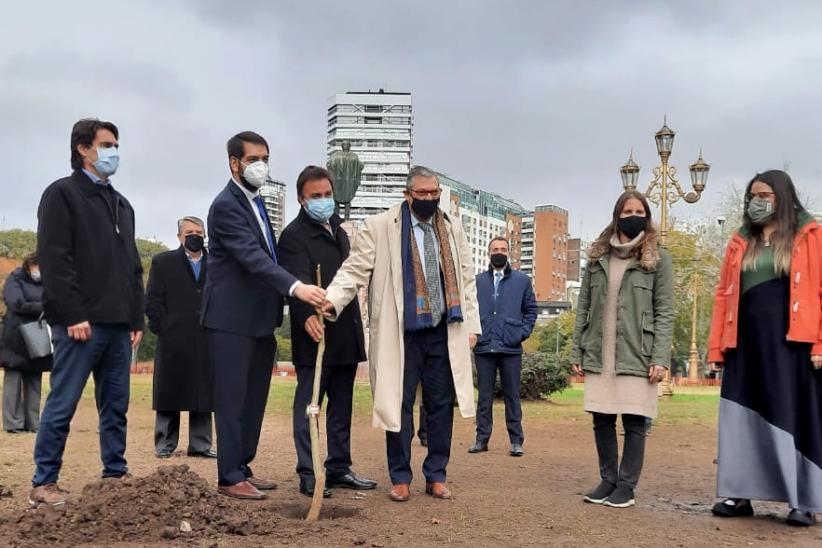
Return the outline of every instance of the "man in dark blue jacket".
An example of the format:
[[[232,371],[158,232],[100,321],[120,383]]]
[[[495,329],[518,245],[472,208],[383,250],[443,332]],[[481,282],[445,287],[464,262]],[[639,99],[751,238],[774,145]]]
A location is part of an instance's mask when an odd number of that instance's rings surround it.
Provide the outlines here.
[[[522,342],[531,335],[537,315],[537,306],[530,279],[524,274],[511,268],[508,262],[509,247],[506,238],[494,237],[489,244],[490,268],[476,277],[476,287],[482,326],[482,333],[474,350],[478,384],[477,427],[476,442],[469,448],[469,454],[487,451],[492,429],[492,409],[497,371],[499,370],[504,394],[506,421],[511,446],[510,451],[511,456],[523,456],[524,435],[521,423],[520,385]]]
[[[269,148],[264,138],[253,132],[241,132],[227,142],[228,157],[232,178],[213,202],[208,217],[209,250],[202,314],[214,366],[216,423],[218,447],[218,491],[224,495],[244,499],[261,499],[266,497],[261,491],[277,488],[275,483],[254,476],[249,465],[256,455],[276,351],[274,329],[282,323],[284,297],[292,296],[313,306],[323,304],[325,292],[316,286],[303,283],[280,266],[277,255],[277,244],[259,190],[268,177]]]

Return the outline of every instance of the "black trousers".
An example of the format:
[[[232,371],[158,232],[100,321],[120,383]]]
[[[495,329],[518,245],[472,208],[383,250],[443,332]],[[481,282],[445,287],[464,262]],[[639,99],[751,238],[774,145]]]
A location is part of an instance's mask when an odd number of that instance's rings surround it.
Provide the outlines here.
[[[450,456],[453,422],[454,387],[447,345],[447,325],[443,320],[438,326],[415,332],[406,332],[404,341],[405,355],[400,432],[387,432],[386,436],[389,473],[392,484],[406,484],[411,482],[413,475],[411,467],[411,443],[413,435],[413,408],[418,384],[422,382],[423,404],[427,413],[428,454],[423,464],[423,474],[428,482],[444,482],[446,478],[446,469]]]
[[[253,475],[250,465],[256,454],[270,385],[276,350],[276,343],[273,336],[255,338],[214,330],[208,330],[208,340],[214,368],[218,465],[218,485],[225,486],[242,482]]]
[[[639,415],[623,414],[622,421],[625,434],[622,459],[618,466],[618,446],[616,428],[617,415],[593,412],[593,425],[602,481],[634,490],[639,480],[644,461],[645,446],[647,431],[647,418]]]
[[[522,414],[520,396],[521,368],[521,355],[497,353],[475,354],[475,362],[477,371],[478,399],[476,425],[477,423],[476,437],[477,441],[487,443],[491,436],[493,423],[493,414],[492,410],[496,377],[499,370],[504,397],[506,422],[510,444],[522,444],[524,440],[524,433],[522,427]]]
[[[326,418],[327,455],[325,462],[326,474],[330,477],[337,477],[350,473],[351,460],[350,449],[350,438],[353,400],[353,388],[358,364],[351,365],[323,367],[320,384],[320,405],[327,395]],[[297,457],[296,471],[301,478],[313,478],[314,474],[312,462],[309,425],[306,415],[306,409],[311,400],[315,370],[315,367],[296,367],[297,383],[293,406],[293,434]]]
[[[179,438],[180,420],[181,411],[156,411],[155,430],[155,452],[167,451],[172,452],[176,450]],[[187,453],[202,453],[212,448],[212,434],[213,424],[211,412],[205,412],[189,411],[189,439]]]

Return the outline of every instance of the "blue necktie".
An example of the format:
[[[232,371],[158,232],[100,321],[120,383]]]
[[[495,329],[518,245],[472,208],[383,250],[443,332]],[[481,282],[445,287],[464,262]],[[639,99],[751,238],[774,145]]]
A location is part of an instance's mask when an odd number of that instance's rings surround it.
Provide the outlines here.
[[[260,216],[263,221],[263,224],[265,228],[265,236],[274,261],[277,262],[272,232],[266,215],[264,203],[260,195],[253,198],[256,205]]]
[[[498,288],[500,280],[501,280],[502,274],[501,272],[495,272],[494,287],[494,296],[495,300],[498,294]]]
[[[191,261],[190,259],[190,262],[193,272],[195,279],[195,281],[199,281],[200,274],[201,268],[201,262],[199,261]]]

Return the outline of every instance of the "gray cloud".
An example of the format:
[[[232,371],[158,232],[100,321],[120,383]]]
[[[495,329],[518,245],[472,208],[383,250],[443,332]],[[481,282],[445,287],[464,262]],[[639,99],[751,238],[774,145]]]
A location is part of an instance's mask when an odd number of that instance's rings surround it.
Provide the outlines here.
[[[0,22],[0,159],[5,167],[1,210],[6,226],[34,227],[36,205],[44,185],[68,172],[68,140],[71,123],[81,116],[94,115],[117,122],[122,132],[122,168],[115,181],[138,210],[138,232],[173,242],[174,220],[184,214],[204,215],[213,196],[228,178],[223,143],[234,132],[252,128],[264,134],[271,143],[274,174],[289,183],[289,217],[297,209],[291,185],[304,164],[324,162],[326,100],[336,92],[380,88],[414,92],[416,160],[475,186],[498,192],[528,205],[553,202],[570,209],[572,231],[596,232],[604,223],[620,186],[618,170],[632,146],[646,182],[656,159],[653,137],[665,114],[678,134],[672,159],[687,184],[687,169],[701,146],[713,167],[705,197],[697,206],[674,206],[679,216],[709,215],[727,183],[744,183],[754,172],[788,162],[797,185],[822,209],[822,190],[814,164],[822,112],[818,97],[822,82],[822,37],[816,28],[822,9],[816,2],[795,2],[781,11],[764,2],[425,2],[329,1],[283,2],[215,1],[115,3],[98,16],[83,3],[13,3]]]

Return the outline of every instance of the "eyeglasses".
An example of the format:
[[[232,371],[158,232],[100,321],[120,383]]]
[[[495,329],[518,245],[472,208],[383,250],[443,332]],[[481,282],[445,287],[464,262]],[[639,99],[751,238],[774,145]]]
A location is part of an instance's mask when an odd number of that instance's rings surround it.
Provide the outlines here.
[[[775,193],[770,191],[765,191],[761,192],[753,192],[749,193],[748,198],[749,201],[754,198],[758,198],[766,200],[771,200],[775,197]]]
[[[440,197],[442,192],[441,189],[431,190],[420,190],[410,189],[408,190],[414,197],[424,198],[435,199]]]

